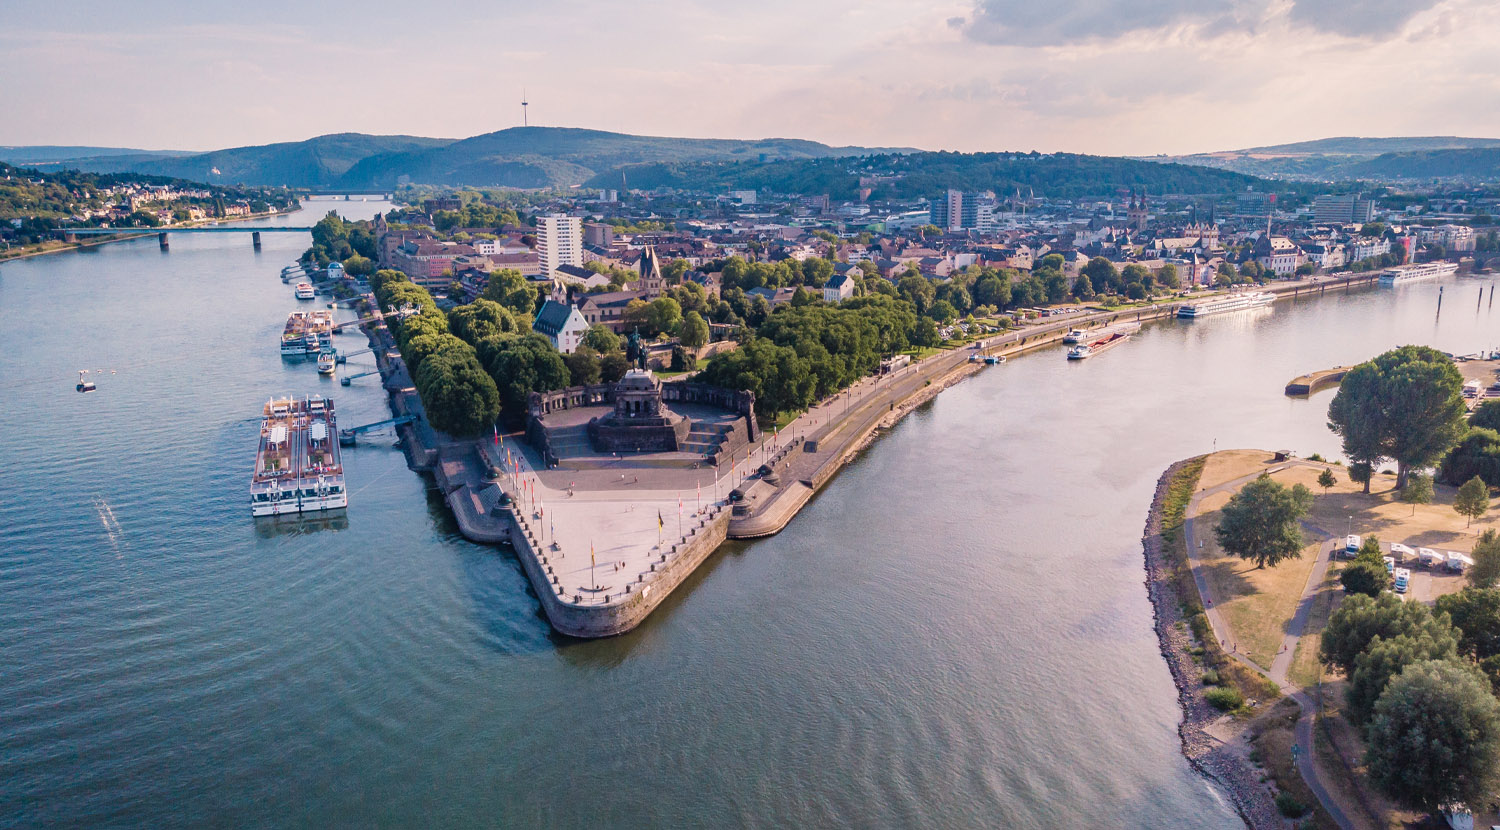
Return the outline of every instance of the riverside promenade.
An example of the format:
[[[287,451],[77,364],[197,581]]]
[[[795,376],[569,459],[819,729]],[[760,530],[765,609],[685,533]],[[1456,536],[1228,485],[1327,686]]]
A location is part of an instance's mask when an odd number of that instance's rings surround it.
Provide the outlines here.
[[[383,323],[366,325],[395,414],[414,414],[418,421],[397,428],[411,468],[432,473],[463,535],[473,541],[513,547],[551,624],[561,633],[584,638],[619,635],[636,627],[727,538],[755,538],[780,532],[874,435],[955,382],[984,369],[1004,370],[970,361],[970,355],[1011,357],[1059,343],[1068,330],[1175,317],[1181,299],[1148,306],[1069,315],[986,338],[971,347],[945,350],[889,374],[870,377],[825,400],[714,467],[653,466],[647,456],[624,455],[592,469],[552,470],[519,434],[479,440],[456,440],[432,429],[422,416],[421,404]],[[1268,289],[1284,296],[1355,285],[1354,279],[1279,284]]]

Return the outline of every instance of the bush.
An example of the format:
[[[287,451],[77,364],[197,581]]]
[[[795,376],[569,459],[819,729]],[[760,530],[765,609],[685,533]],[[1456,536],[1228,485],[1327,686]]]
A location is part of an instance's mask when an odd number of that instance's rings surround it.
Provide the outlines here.
[[[1216,670],[1210,669],[1203,673],[1201,680],[1204,685],[1212,686],[1216,686],[1220,684],[1222,680],[1219,674]]]
[[[1307,807],[1289,792],[1279,792],[1275,798],[1275,802],[1278,810],[1282,815],[1288,818],[1297,818],[1303,815],[1308,811]]]
[[[1238,709],[1244,705],[1244,698],[1238,690],[1231,687],[1217,687],[1206,692],[1205,697],[1208,703],[1222,711],[1232,711]]]

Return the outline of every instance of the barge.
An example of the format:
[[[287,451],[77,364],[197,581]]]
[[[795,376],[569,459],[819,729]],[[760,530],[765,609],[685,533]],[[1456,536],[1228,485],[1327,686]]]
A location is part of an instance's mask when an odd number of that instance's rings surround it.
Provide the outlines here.
[[[280,352],[283,357],[304,357],[310,355],[316,355],[326,347],[331,347],[333,330],[332,312],[327,310],[316,311],[293,311],[289,315],[280,340]]]
[[[1113,348],[1128,340],[1131,335],[1123,332],[1118,332],[1102,339],[1077,345],[1068,351],[1067,360],[1081,360],[1086,359]]]

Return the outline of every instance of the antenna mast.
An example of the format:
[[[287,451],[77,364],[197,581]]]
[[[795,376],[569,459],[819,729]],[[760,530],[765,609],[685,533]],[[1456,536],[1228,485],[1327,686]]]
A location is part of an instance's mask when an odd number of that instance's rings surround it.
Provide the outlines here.
[[[523,127],[529,127],[528,104],[524,86],[523,88],[523,99],[521,103],[523,110]]]

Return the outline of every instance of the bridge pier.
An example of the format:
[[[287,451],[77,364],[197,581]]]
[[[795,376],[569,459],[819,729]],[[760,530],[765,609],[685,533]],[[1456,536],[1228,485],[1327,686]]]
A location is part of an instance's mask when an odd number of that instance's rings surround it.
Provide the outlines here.
[[[66,232],[64,235],[64,241],[68,243],[77,243],[77,234],[70,232]]]
[[[158,234],[159,248],[164,251],[169,249],[168,234],[165,232],[159,232]]]
[[[261,231],[254,231],[252,234],[252,241],[254,250],[260,251],[262,247]]]

